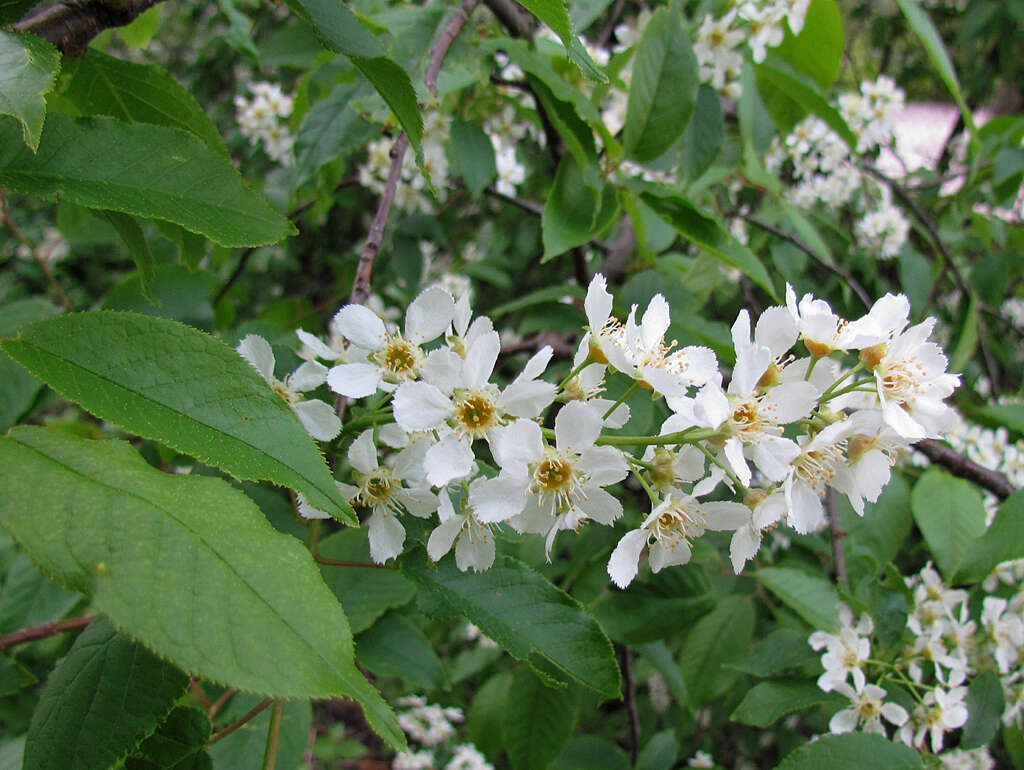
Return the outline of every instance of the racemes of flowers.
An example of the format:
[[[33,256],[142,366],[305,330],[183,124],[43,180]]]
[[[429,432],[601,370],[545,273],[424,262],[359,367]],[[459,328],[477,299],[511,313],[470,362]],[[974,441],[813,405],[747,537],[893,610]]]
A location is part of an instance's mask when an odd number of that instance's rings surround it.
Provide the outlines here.
[[[399,709],[397,715],[398,722],[411,744],[409,750],[400,753],[392,759],[391,770],[494,770],[482,753],[472,743],[455,743],[457,725],[465,721],[462,709],[429,704],[423,696],[406,696],[397,702]]]
[[[589,525],[616,526],[625,512],[615,487],[631,475],[649,496],[649,511],[623,534],[607,565],[612,582],[624,588],[637,576],[644,552],[653,571],[689,561],[694,542],[709,530],[731,533],[730,559],[737,573],[758,553],[763,533],[784,524],[803,534],[826,524],[822,499],[828,486],[847,496],[858,514],[883,491],[895,454],[918,439],[941,435],[957,418],[945,401],[958,384],[940,348],[929,340],[934,318],[911,326],[907,299],[886,294],[863,317],[849,322],[836,315],[825,301],[787,289],[787,304],[768,308],[755,320],[742,310],[732,328],[735,364],[724,371],[712,350],[698,346],[679,347],[667,338],[671,309],[661,295],[619,317],[603,276],[595,276],[584,301],[588,325],[569,373],[557,383],[544,379],[553,354],[547,346],[538,351],[504,384],[496,379],[501,345],[489,317],[473,316],[468,292],[456,301],[439,285],[427,289],[409,305],[402,328],[390,327],[367,307],[346,304],[334,316],[330,343],[301,331],[304,355],[323,358],[332,368],[309,360],[282,382],[274,379],[270,348],[247,337],[239,349],[298,412],[303,405],[296,392],[325,382],[338,396],[367,400],[365,413],[345,427],[351,476],[338,483],[346,497],[366,514],[372,557],[379,563],[400,555],[404,547],[406,514],[434,521],[426,544],[431,559],[440,560],[453,550],[458,569],[483,571],[493,564],[502,533],[540,534],[550,559],[560,535]],[[655,436],[609,433],[627,424],[629,398],[643,393],[665,401],[672,413]],[[605,379],[614,375],[631,383],[617,401],[603,397]],[[308,518],[320,515],[303,501],[298,512]],[[337,434],[336,425],[316,436],[326,440]]]
[[[241,95],[235,96],[236,117],[240,132],[254,145],[261,144],[267,155],[273,160],[287,166],[294,165],[295,159],[293,150],[295,138],[291,133],[286,120],[291,116],[294,105],[293,97],[286,95],[278,84],[266,82],[257,82],[250,85],[251,98]]]

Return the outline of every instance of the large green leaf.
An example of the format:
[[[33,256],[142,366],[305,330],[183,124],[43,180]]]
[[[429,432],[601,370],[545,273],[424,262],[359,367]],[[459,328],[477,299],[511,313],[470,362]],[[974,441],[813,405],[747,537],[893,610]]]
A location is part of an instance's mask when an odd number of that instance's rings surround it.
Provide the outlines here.
[[[427,561],[425,553],[417,551],[403,559],[403,570],[420,584],[419,602],[428,613],[439,616],[463,615],[517,659],[528,662],[547,676],[557,676],[556,670],[586,685],[604,697],[619,698],[621,681],[612,646],[595,620],[572,598],[521,562],[506,556],[499,556],[491,568],[480,574],[459,572],[451,558],[434,565]]]
[[[362,90],[359,85],[343,83],[336,86],[328,96],[316,102],[304,117],[296,135],[295,147],[297,184],[301,184],[314,177],[322,166],[344,157],[363,146],[379,132],[379,128],[361,117],[351,106],[351,102]]]
[[[0,432],[4,432],[18,420],[32,404],[43,385],[38,380],[12,361],[4,354],[0,353],[0,380],[3,384],[4,397],[0,401]],[[23,324],[60,313],[58,308],[41,299],[34,298],[15,301],[0,308],[0,336],[14,336]]]
[[[564,749],[574,729],[579,708],[579,690],[573,686],[549,687],[538,677],[528,670],[517,673],[509,690],[505,716],[504,738],[511,766],[515,770],[547,770]]]
[[[251,246],[275,243],[295,231],[291,224],[257,193],[247,188],[231,162],[189,133],[163,126],[124,123],[107,117],[75,118],[60,114],[50,114],[36,155],[17,141],[17,125],[8,121],[0,121],[0,184],[17,191],[54,199],[58,197],[92,208],[105,209],[173,222],[226,246]]]
[[[103,115],[132,123],[146,123],[177,128],[193,134],[214,151],[227,157],[227,149],[216,127],[192,95],[165,70],[155,65],[125,61],[105,54],[95,49],[89,49],[87,56],[71,61],[65,68],[70,78],[60,97],[67,100],[83,115]]]
[[[429,690],[443,688],[446,683],[446,674],[430,640],[412,621],[400,614],[393,612],[383,617],[356,638],[356,656],[361,665],[379,676],[393,676],[401,678],[418,689]]]
[[[829,88],[836,79],[839,73],[846,44],[842,15],[836,0],[811,0],[801,32],[797,36],[786,26],[784,40],[772,53],[787,62],[797,71],[812,76],[823,90]]]
[[[155,275],[155,264],[144,234],[141,227],[133,217],[119,212],[107,211],[94,213],[111,224],[115,229],[134,260],[138,272],[142,294],[148,301],[153,302],[150,292]]]
[[[692,596],[668,596],[645,593],[637,586],[627,592],[610,590],[591,605],[590,610],[612,640],[619,643],[634,644],[656,641],[680,632],[690,627],[696,620],[714,607],[715,597],[709,593]]]
[[[691,47],[689,35],[677,5],[658,9],[651,18],[636,49],[623,134],[623,146],[627,155],[641,162],[648,162],[656,159],[666,152],[685,130],[695,107],[699,82],[696,58]]]
[[[814,682],[786,681],[766,681],[758,684],[749,690],[730,716],[731,720],[763,728],[767,728],[789,713],[823,703],[845,703],[846,699],[833,693],[825,693]]]
[[[571,154],[566,153],[560,161],[552,189],[546,200],[541,220],[544,260],[560,255],[573,248],[587,243],[594,238],[614,221],[619,211],[619,201],[617,188],[610,183],[597,190],[587,184],[587,173]]]
[[[25,748],[24,770],[43,770],[66,768],[70,770],[97,770],[115,765],[126,757],[141,741],[158,727],[188,686],[188,676],[141,645],[118,633],[108,620],[101,617],[93,621],[75,642],[70,651],[51,674],[38,705],[33,713]]]
[[[720,98],[715,90],[706,84],[702,84],[697,92],[696,103],[693,116],[686,128],[682,142],[682,156],[681,167],[687,178],[692,181],[696,179],[709,169],[722,148],[725,130]]]
[[[770,590],[799,615],[814,629],[833,631],[838,621],[837,609],[840,598],[831,583],[823,578],[797,569],[781,567],[759,569],[756,575]]]
[[[858,516],[844,495],[840,498],[839,507],[841,525],[846,534],[842,542],[848,558],[852,560],[857,554],[858,549],[866,549],[874,558],[880,570],[893,561],[910,532],[912,527],[909,486],[901,474],[894,474],[876,503],[866,503],[864,516]]]
[[[203,751],[209,742],[211,730],[211,722],[206,710],[190,706],[179,706],[174,708],[157,730],[141,744],[136,754],[157,765],[161,768],[188,770],[196,765],[182,765],[185,761]]]
[[[963,479],[959,479],[938,468],[931,468],[915,483],[911,496],[912,514],[941,572],[948,581],[952,579],[977,539],[985,533],[986,514],[981,496],[976,487]]]
[[[552,29],[562,41],[568,50],[573,38],[573,28],[566,4],[563,0],[520,0],[520,4]]]
[[[452,121],[450,129],[451,145],[453,149],[452,158],[454,168],[465,181],[473,198],[479,198],[483,191],[494,179],[497,173],[495,151],[489,136],[479,124],[466,121],[457,118]]]
[[[290,7],[301,17],[309,22],[325,46],[334,51],[344,54],[387,102],[407,135],[413,148],[419,153],[423,134],[423,124],[414,88],[407,72],[392,59],[387,56],[383,46],[348,7],[339,0],[287,0]]]
[[[19,427],[0,440],[0,466],[6,470],[0,520],[40,566],[61,583],[92,596],[93,603],[121,630],[188,672],[247,691],[278,697],[350,697],[363,704],[370,725],[396,748],[405,743],[392,711],[355,667],[351,634],[343,610],[323,582],[313,560],[297,539],[275,531],[252,501],[219,478],[165,474],[152,468],[124,441],[88,441],[49,429]]]
[[[679,664],[690,695],[691,705],[696,708],[714,699],[728,688],[738,675],[737,671],[729,665],[742,657],[753,632],[756,612],[750,598],[733,595],[723,598],[715,609],[696,623],[686,638]]]
[[[782,133],[787,133],[809,112],[820,118],[843,139],[852,151],[857,149],[857,139],[840,114],[815,88],[785,69],[785,65],[777,64],[768,61],[754,66],[759,91],[766,107]]]
[[[729,233],[728,229],[717,220],[699,209],[691,202],[677,195],[658,193],[649,190],[641,193],[641,199],[657,214],[676,229],[681,236],[722,261],[738,269],[760,286],[774,298],[776,294],[766,268],[753,252]]]
[[[992,523],[981,537],[971,543],[959,569],[956,582],[979,582],[989,575],[999,563],[1024,557],[1024,491],[1019,491],[1004,501],[1000,506]]]
[[[52,88],[60,68],[60,55],[51,44],[34,35],[9,33],[0,30],[0,115],[11,115],[20,123],[23,141],[33,152],[38,149],[46,113],[45,96]],[[1,127],[7,129],[6,121],[0,121]],[[15,131],[3,131],[13,137]]]
[[[776,766],[776,770],[862,770],[869,767],[890,770],[920,770],[923,766],[921,756],[914,748],[888,741],[882,736],[866,733],[851,733],[842,735],[827,735],[814,742],[803,745],[786,755],[782,762]]]
[[[129,431],[161,442],[242,479],[268,480],[301,491],[312,505],[354,525],[356,516],[339,492],[315,444],[284,400],[276,394],[244,359],[220,341],[200,331],[174,321],[129,313],[95,311],[58,317],[22,326],[19,338],[0,342],[5,352],[59,392],[104,419],[119,424]]]
[[[990,669],[980,673],[971,679],[965,705],[968,710],[969,717],[964,727],[959,747],[966,750],[977,748],[990,744],[999,728],[1004,707],[1004,694],[999,675]]]
[[[788,628],[778,628],[758,642],[748,657],[733,665],[740,670],[761,677],[765,677],[778,673],[779,671],[800,666],[818,658],[818,654],[813,651],[807,643],[808,635]]]

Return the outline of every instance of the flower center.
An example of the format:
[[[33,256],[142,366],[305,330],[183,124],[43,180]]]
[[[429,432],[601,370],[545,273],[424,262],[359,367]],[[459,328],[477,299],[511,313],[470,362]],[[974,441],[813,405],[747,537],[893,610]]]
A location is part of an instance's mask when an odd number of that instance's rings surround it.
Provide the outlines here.
[[[842,456],[842,450],[839,445],[833,444],[814,450],[804,452],[794,460],[795,473],[798,478],[820,494],[824,493],[824,487],[834,478],[836,471],[835,466]]]
[[[865,697],[859,702],[858,711],[864,721],[871,721],[879,718],[881,714],[881,701]]]
[[[397,334],[387,344],[381,356],[381,365],[385,373],[385,378],[393,382],[416,378],[422,354],[418,346],[405,340]]]
[[[500,414],[493,394],[485,390],[479,391],[468,391],[456,399],[455,412],[456,429],[474,439],[482,437],[492,428],[499,423]]]
[[[770,433],[781,435],[782,431],[780,427],[773,424],[769,415],[764,414],[760,398],[755,397],[734,405],[729,421],[731,432],[745,442],[750,443],[761,434]]]
[[[925,375],[924,367],[915,359],[905,359],[890,363],[884,368],[881,379],[881,386],[887,398],[901,404],[914,399],[920,389],[920,385]]]
[[[370,507],[383,503],[390,499],[396,487],[395,481],[391,477],[391,471],[387,468],[380,468],[366,476],[362,481],[360,488],[359,497],[363,504]]]
[[[655,538],[671,549],[683,542],[688,542],[703,535],[706,525],[706,515],[693,498],[675,498],[675,501],[662,512],[651,528],[654,534]]]
[[[575,469],[575,459],[560,453],[548,446],[544,457],[536,466],[533,473],[533,490],[545,500],[550,499],[553,503],[555,509],[562,511],[571,508],[576,502],[583,480],[582,475]]]

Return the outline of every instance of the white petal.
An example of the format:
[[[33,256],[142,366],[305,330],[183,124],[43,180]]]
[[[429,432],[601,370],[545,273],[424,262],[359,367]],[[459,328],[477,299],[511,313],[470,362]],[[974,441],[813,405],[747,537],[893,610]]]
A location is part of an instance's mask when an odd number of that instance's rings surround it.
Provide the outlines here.
[[[460,337],[464,337],[469,327],[472,313],[470,303],[470,292],[466,292],[459,297],[455,304],[455,310],[452,322],[455,333]]]
[[[306,361],[287,378],[287,388],[294,392],[304,392],[315,389],[326,382],[328,370],[324,365],[314,361]]]
[[[351,398],[360,398],[375,393],[380,383],[381,376],[380,371],[376,366],[364,363],[347,363],[335,366],[330,369],[327,376],[328,385],[332,391]]]
[[[643,369],[640,373],[642,380],[652,387],[654,392],[668,397],[677,397],[685,395],[688,384],[662,368],[650,366]]]
[[[591,331],[595,334],[601,331],[611,314],[613,300],[606,288],[607,283],[605,277],[597,272],[590,283],[584,303],[585,311]]]
[[[494,331],[479,338],[466,350],[466,357],[462,369],[462,387],[472,390],[480,390],[486,385],[493,371],[501,346],[499,335]]]
[[[674,542],[670,548],[659,541],[652,545],[649,554],[649,564],[653,572],[657,573],[666,567],[685,564],[689,562],[692,554],[690,546],[684,541]]]
[[[521,419],[494,429],[491,433],[489,441],[495,461],[502,467],[527,464],[541,459],[544,455],[543,436],[540,426],[529,420]]]
[[[595,484],[591,483],[583,486],[583,491],[586,497],[585,501],[580,505],[580,509],[585,513],[587,517],[604,525],[609,526],[623,514],[623,507],[620,501],[612,495]]]
[[[550,345],[546,345],[540,349],[528,360],[521,373],[515,378],[514,382],[518,381],[535,379],[541,375],[545,370],[553,355],[553,350]]]
[[[456,434],[448,434],[427,451],[424,464],[426,472],[426,480],[433,486],[444,486],[452,481],[469,475],[472,470],[475,457],[472,449],[468,442],[461,439]]]
[[[429,353],[424,360],[421,370],[422,379],[435,386],[442,392],[450,395],[456,387],[461,387],[461,378],[463,363],[463,358],[453,351],[446,348],[439,348]]]
[[[419,344],[433,339],[445,332],[454,316],[455,304],[449,292],[437,285],[424,291],[412,302],[407,310],[405,322],[405,336],[409,341]]]
[[[816,492],[804,483],[796,482],[791,485],[787,482],[787,492],[790,502],[790,517],[794,527],[800,534],[806,534],[818,528],[824,522],[824,509],[820,498]]]
[[[848,709],[837,712],[832,718],[829,723],[829,729],[832,734],[842,734],[850,732],[857,728],[858,718],[858,713],[856,709]]]
[[[404,544],[405,534],[404,528],[397,518],[385,512],[378,510],[370,517],[368,524],[368,535],[371,557],[377,564],[382,564],[391,558],[398,556],[401,552]]]
[[[607,567],[607,571],[613,582],[620,588],[626,588],[637,575],[639,567],[639,558],[647,542],[648,533],[642,529],[638,529],[629,532],[622,537],[611,555]]]
[[[342,423],[332,406],[320,400],[312,399],[299,402],[293,405],[293,410],[309,434],[315,439],[322,441],[330,441],[340,433],[342,428]]]
[[[732,502],[709,502],[701,504],[707,515],[706,528],[715,531],[732,531],[737,529],[750,521],[751,517],[751,510],[744,504]]]
[[[269,343],[259,335],[248,334],[237,345],[236,350],[246,361],[256,369],[267,382],[272,382],[275,363],[275,358]]]
[[[574,401],[565,405],[558,413],[555,420],[555,429],[556,445],[559,451],[568,452],[578,452],[584,448],[593,446],[602,429],[602,420],[584,402]]]
[[[755,507],[753,515],[753,525],[758,529],[764,529],[781,520],[789,509],[783,491],[778,491],[763,500]]]
[[[603,419],[603,425],[610,429],[617,429],[621,428],[629,421],[631,412],[629,405],[625,403],[619,404],[607,418],[603,417],[614,404],[613,400],[599,397],[591,399],[586,402],[595,413]]]
[[[760,532],[751,526],[742,526],[735,531],[730,544],[730,557],[735,574],[740,574],[746,562],[755,557],[760,547],[761,539]]]
[[[789,465],[800,453],[800,448],[795,442],[778,436],[762,435],[757,443],[751,446],[751,456],[758,469],[769,479],[773,481],[779,481],[786,477],[790,469]]]
[[[393,477],[398,480],[418,482],[425,481],[425,475],[424,462],[426,453],[434,442],[433,436],[424,436],[412,443],[407,445],[395,456],[392,466]],[[378,441],[381,437],[382,429],[378,434]]]
[[[798,334],[797,326],[789,312],[785,307],[775,306],[766,309],[760,316],[755,327],[754,340],[757,345],[764,346],[770,349],[773,358],[778,358],[788,351],[796,342]]]
[[[893,703],[884,703],[881,709],[882,716],[889,722],[894,725],[899,726],[903,725],[909,718],[909,714],[903,707]]]
[[[886,423],[898,433],[901,437],[910,441],[920,440],[926,437],[926,430],[900,405],[890,401],[884,404],[882,410]]]
[[[471,539],[469,530],[465,530],[456,545],[456,565],[462,572],[470,568],[477,572],[485,571],[491,567],[494,561],[495,553],[495,545],[493,537],[488,536],[475,539]]]
[[[777,424],[786,424],[800,419],[807,416],[816,404],[816,400],[820,394],[818,390],[811,382],[803,381],[799,382],[785,382],[772,389],[762,403],[764,408],[770,409],[773,422]]]
[[[742,443],[738,437],[730,437],[725,443],[723,451],[725,458],[733,472],[744,486],[749,486],[752,476],[751,471],[744,456]]]
[[[440,502],[437,496],[427,487],[414,487],[398,490],[395,494],[396,499],[401,503],[408,513],[419,518],[425,518],[439,509]]]
[[[302,329],[296,329],[295,333],[303,344],[317,358],[329,361],[337,360],[341,355],[338,351],[333,350],[318,337]]]
[[[360,473],[367,474],[374,472],[379,466],[376,448],[373,442],[373,429],[366,429],[350,445],[347,456],[350,464]]]
[[[377,350],[383,345],[386,337],[386,328],[384,322],[371,310],[361,305],[349,304],[341,308],[336,314],[333,320],[334,326],[337,332],[354,344],[367,350]]]
[[[589,475],[592,482],[600,486],[606,486],[622,480],[628,475],[628,465],[620,449],[610,446],[592,446],[584,449],[580,454],[580,466]]]
[[[477,520],[483,523],[494,523],[507,520],[519,514],[527,503],[528,479],[499,475],[498,477],[477,482],[471,485],[468,503],[473,510]]]
[[[455,515],[444,521],[434,529],[428,539],[427,548],[428,554],[433,561],[438,561],[450,551],[458,534],[462,531],[466,517],[459,515]]]
[[[435,429],[451,415],[453,408],[452,401],[433,385],[420,381],[402,383],[396,391],[393,400],[393,412],[396,422],[407,432]]]
[[[316,508],[309,504],[305,497],[299,492],[296,499],[296,506],[298,514],[305,519],[330,519],[330,515],[326,512]]]
[[[728,398],[718,383],[713,382],[701,388],[694,400],[693,407],[694,415],[701,425],[706,427],[717,428],[729,417],[731,409]]]
[[[521,417],[531,419],[537,417],[554,399],[557,394],[557,389],[555,385],[546,381],[527,379],[522,380],[518,379],[505,388],[501,395],[501,406],[506,413],[515,417]]]
[[[661,342],[670,324],[670,313],[668,303],[661,294],[656,294],[651,300],[642,318],[641,326],[643,346],[647,350],[652,350]]]

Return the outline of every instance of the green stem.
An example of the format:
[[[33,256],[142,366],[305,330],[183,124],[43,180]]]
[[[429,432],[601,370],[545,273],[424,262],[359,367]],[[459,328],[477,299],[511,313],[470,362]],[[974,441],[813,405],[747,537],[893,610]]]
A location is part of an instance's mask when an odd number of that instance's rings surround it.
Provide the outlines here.
[[[659,502],[657,496],[643,476],[643,474],[638,471],[636,465],[633,468],[633,474],[644,489],[648,495],[653,505],[656,507]]]
[[[747,494],[747,489],[740,481],[733,471],[720,461],[707,447],[702,444],[697,444],[698,449],[700,449],[711,462],[721,468],[741,493],[740,500]]]
[[[274,701],[273,707],[271,713],[268,731],[266,748],[262,766],[262,770],[274,770],[278,751],[281,725],[284,711],[285,701],[282,697]]]
[[[565,386],[587,366],[593,362],[589,355],[588,355],[586,359],[579,365],[573,368],[569,373],[558,385],[557,390],[559,391],[563,390]]]
[[[858,362],[856,365],[840,377],[835,382],[830,385],[822,395],[822,400],[827,397],[848,378],[864,368],[863,362]]]
[[[635,381],[603,415],[602,420],[608,419],[615,410],[622,404],[623,404],[632,393],[640,387],[640,381]]]
[[[594,442],[598,445],[623,446],[658,446],[696,443],[723,435],[720,431],[708,428],[697,429],[692,427],[682,431],[658,436],[601,436]],[[543,435],[549,439],[555,437],[555,430],[548,428],[542,428]]]
[[[805,375],[805,381],[809,381],[811,377],[813,371],[817,363],[820,359],[818,357],[812,356]]]
[[[861,389],[865,386],[870,385],[875,385],[875,380],[866,378],[854,382],[838,390],[831,392],[827,392],[817,399],[818,403],[823,403],[845,394],[851,392]],[[871,392],[866,390],[862,392]]]

